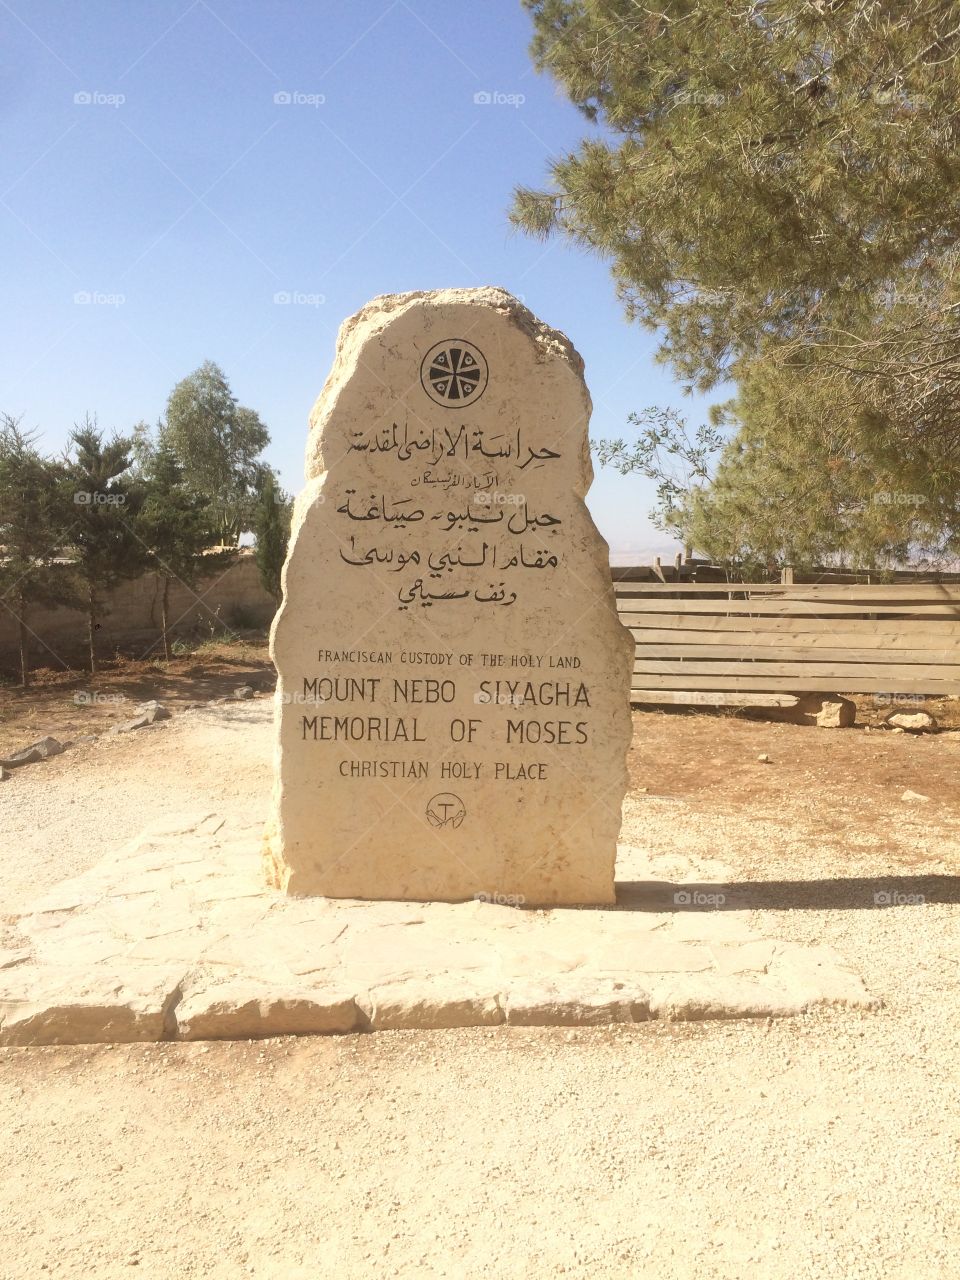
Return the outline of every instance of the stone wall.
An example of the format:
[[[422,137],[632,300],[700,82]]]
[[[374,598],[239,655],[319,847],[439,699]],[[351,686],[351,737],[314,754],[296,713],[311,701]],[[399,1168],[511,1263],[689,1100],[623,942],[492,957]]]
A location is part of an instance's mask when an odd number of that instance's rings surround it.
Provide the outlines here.
[[[170,631],[176,636],[223,635],[226,628],[267,627],[276,609],[273,599],[262,587],[253,554],[244,554],[226,570],[216,571],[193,591],[172,581],[169,594]],[[117,649],[140,656],[138,649],[147,650],[159,637],[161,584],[153,573],[124,583],[107,597],[108,610],[100,621],[99,649],[104,658]],[[65,608],[35,608],[27,619],[32,632],[31,647],[33,666],[73,665],[86,643],[86,621],[83,613]],[[0,607],[0,670],[16,669],[18,662],[18,621],[8,609]],[[150,652],[157,655],[159,645]]]

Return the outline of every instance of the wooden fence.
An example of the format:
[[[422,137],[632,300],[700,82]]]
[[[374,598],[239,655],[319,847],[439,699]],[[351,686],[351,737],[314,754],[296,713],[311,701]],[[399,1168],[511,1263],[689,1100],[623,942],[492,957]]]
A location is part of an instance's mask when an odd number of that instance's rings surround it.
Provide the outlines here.
[[[735,701],[734,697],[710,699],[709,692],[740,695],[814,692],[960,694],[960,583],[901,583],[890,585],[813,584],[807,585],[618,580],[615,584],[620,619],[634,632],[636,651],[632,689],[634,701],[691,701],[664,691],[701,692],[703,701]]]

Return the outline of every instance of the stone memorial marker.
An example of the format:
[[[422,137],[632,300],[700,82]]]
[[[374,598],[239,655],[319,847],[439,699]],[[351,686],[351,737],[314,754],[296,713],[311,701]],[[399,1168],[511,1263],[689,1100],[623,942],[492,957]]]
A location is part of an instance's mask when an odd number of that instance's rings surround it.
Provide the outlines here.
[[[616,612],[605,544],[582,501],[592,478],[587,436],[590,402],[579,357],[569,342],[500,288],[380,296],[342,325],[334,368],[312,412],[306,487],[296,502],[281,608],[271,638],[278,673],[276,798],[266,846],[267,879],[285,892],[371,899],[460,900],[477,896],[512,904],[598,904],[614,902],[614,865],[631,729],[629,694],[634,645]]]

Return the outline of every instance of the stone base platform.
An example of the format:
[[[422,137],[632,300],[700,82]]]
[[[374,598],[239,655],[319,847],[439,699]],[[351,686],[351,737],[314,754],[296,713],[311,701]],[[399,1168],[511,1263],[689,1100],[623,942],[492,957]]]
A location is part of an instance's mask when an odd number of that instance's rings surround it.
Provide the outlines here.
[[[286,898],[264,888],[260,859],[261,829],[209,813],[151,830],[77,879],[67,880],[14,920],[14,945],[0,951],[0,1045],[21,1045],[211,1039],[500,1024],[545,1026],[792,1015],[823,1003],[870,1009],[879,1004],[833,950],[764,938],[748,927],[742,911],[693,910],[673,900],[679,884],[652,877],[640,851],[622,847],[618,868],[627,867],[631,880],[648,881],[641,908],[529,910],[482,900],[458,904]]]

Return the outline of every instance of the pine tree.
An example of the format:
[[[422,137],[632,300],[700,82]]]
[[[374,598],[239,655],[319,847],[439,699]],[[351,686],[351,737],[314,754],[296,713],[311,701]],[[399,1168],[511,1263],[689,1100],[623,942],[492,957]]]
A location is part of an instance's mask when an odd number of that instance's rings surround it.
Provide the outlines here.
[[[733,381],[738,394],[721,412],[732,439],[713,502],[697,498],[701,537],[712,519],[730,551],[746,537],[758,554],[773,532],[761,505],[760,477],[785,489],[766,493],[771,512],[781,511],[780,542],[788,546],[793,534],[788,514],[817,512],[821,529],[837,539],[836,553],[887,554],[894,546],[957,546],[960,459],[960,28],[949,0],[906,0],[898,5],[781,0],[760,6],[674,0],[643,7],[627,0],[523,0],[534,20],[533,61],[551,75],[586,118],[605,127],[552,164],[548,189],[518,188],[511,216],[516,224],[538,236],[558,235],[607,259],[628,316],[660,334],[659,354],[687,388],[704,392]],[[889,490],[921,496],[920,511],[884,511],[876,498]],[[828,543],[802,520],[808,550]],[[758,525],[755,538],[743,523],[753,509]],[[912,478],[891,476],[894,459]]]
[[[64,485],[69,500],[73,502],[76,517],[70,539],[83,592],[83,604],[86,614],[90,671],[94,675],[98,668],[96,633],[105,608],[104,595],[125,579],[134,577],[141,573],[147,561],[146,548],[136,528],[144,493],[130,471],[132,439],[116,435],[106,442],[94,423],[87,419],[82,427],[78,426],[71,432],[69,451],[64,472]]]
[[[0,416],[0,604],[17,618],[21,683],[25,689],[30,683],[30,611],[35,604],[74,604],[77,590],[68,568],[57,562],[62,547],[69,535],[73,511],[64,501],[59,465],[42,457],[34,447],[34,436],[21,430],[19,422],[6,413]]]
[[[262,584],[279,605],[282,600],[281,571],[285,560],[290,533],[292,510],[292,498],[279,486],[275,473],[269,468],[264,468],[255,515],[254,530],[256,538],[256,559]]]
[[[222,563],[223,557],[208,557],[203,554],[214,539],[206,499],[187,483],[184,470],[161,428],[154,439],[148,432],[138,430],[135,446],[138,478],[143,488],[143,501],[138,520],[139,535],[142,540],[146,564],[157,576],[160,589],[161,638],[165,660],[170,658],[169,596],[171,583],[176,581],[193,590],[202,576]]]

